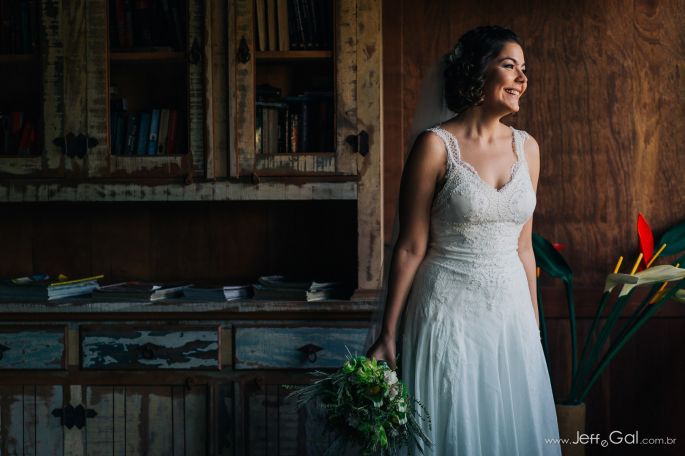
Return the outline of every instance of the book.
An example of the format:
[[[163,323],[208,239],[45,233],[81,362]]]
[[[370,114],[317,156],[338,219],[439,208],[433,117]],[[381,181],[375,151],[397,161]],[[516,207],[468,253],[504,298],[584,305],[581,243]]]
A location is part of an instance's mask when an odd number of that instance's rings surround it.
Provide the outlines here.
[[[260,51],[266,51],[268,48],[267,29],[266,8],[265,0],[255,0],[256,14],[256,30],[257,34],[256,38],[257,44],[257,49]]]
[[[288,17],[288,0],[277,0],[277,17],[278,39],[278,50],[290,50],[290,37]]]
[[[278,36],[276,26],[276,19],[277,15],[276,6],[276,0],[266,0],[266,12],[267,22],[268,50],[273,51],[277,50]]]
[[[93,298],[100,300],[133,300],[154,301],[183,296],[184,289],[193,285],[186,283],[164,284],[136,281],[129,281],[97,287],[93,292]]]
[[[157,141],[157,148],[156,155],[166,155],[166,144],[168,132],[169,120],[169,109],[162,109],[160,113],[159,130]]]
[[[236,286],[207,286],[203,287],[195,286],[189,287],[184,289],[184,297],[191,300],[208,301],[228,301],[238,299],[250,298],[252,294],[252,289],[250,285],[238,285]]]
[[[126,142],[125,153],[131,155],[135,154],[136,150],[137,131],[139,119],[138,113],[134,112],[129,112],[127,120],[127,125]]]
[[[294,278],[289,278],[283,275],[260,276],[257,283],[253,284],[254,298],[259,299],[289,300],[318,301],[328,299],[349,299],[352,292],[351,288],[347,286],[342,282],[335,281],[331,282],[319,282],[312,280],[305,280]]]
[[[151,115],[149,133],[148,137],[147,154],[150,155],[156,155],[157,151],[157,145],[160,123],[160,116],[161,114],[159,109],[153,109]]]
[[[167,136],[166,149],[166,154],[169,155],[176,153],[176,136],[178,111],[174,109],[170,110],[169,117],[169,123]]]
[[[20,302],[48,300],[49,301],[79,296],[89,296],[99,285],[97,281],[105,276],[101,275],[89,277],[85,277],[73,280],[50,280],[50,276],[43,274],[37,274],[30,277],[24,277],[0,281],[0,301],[16,301]]]
[[[124,154],[124,143],[126,136],[126,123],[127,119],[126,112],[122,111],[119,111],[117,117],[116,135],[113,139],[112,152],[114,154]]]
[[[305,35],[304,19],[303,18],[301,0],[290,0],[293,5],[294,19],[294,24],[297,31],[297,38],[295,42],[297,45],[296,49],[305,49],[306,45],[307,39]]]
[[[138,155],[146,155],[147,151],[147,146],[150,129],[151,114],[147,112],[140,112],[140,122],[138,130],[137,144],[136,153]]]

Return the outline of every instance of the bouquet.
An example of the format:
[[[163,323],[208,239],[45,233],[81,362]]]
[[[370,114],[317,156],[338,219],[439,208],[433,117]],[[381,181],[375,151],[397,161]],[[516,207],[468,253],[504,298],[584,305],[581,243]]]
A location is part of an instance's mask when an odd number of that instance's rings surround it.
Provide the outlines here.
[[[398,378],[396,372],[384,362],[362,356],[352,356],[348,349],[348,354],[342,367],[333,373],[314,371],[313,375],[320,378],[309,385],[285,385],[286,388],[295,389],[288,397],[296,396],[298,407],[302,407],[311,400],[318,399],[326,414],[326,427],[338,435],[324,455],[343,454],[346,446],[352,443],[357,444],[362,450],[362,455],[396,455],[401,448],[415,442],[421,451],[420,440],[430,447],[432,443],[419,425],[417,418],[427,421],[429,430],[431,427],[430,417],[423,404],[409,396],[406,385]],[[419,413],[416,404],[424,413]]]

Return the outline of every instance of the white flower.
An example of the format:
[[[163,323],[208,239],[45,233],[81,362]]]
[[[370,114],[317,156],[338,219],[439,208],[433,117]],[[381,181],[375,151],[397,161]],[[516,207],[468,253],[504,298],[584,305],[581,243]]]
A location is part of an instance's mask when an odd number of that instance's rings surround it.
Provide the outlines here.
[[[399,391],[399,385],[397,384],[395,384],[391,386],[388,391],[388,394],[391,400],[395,398],[398,395]]]
[[[669,265],[657,265],[631,275],[627,274],[613,273],[608,275],[605,284],[604,292],[610,292],[616,285],[622,285],[619,296],[627,295],[634,287],[642,285],[666,281],[670,281],[679,280],[685,278],[685,269],[679,268]]]
[[[346,419],[348,425],[354,428],[359,424],[359,420],[353,415],[351,415],[347,417],[347,421]]]
[[[397,383],[398,381],[397,375],[395,371],[385,371],[384,375],[384,379],[387,384],[389,385],[393,385]]]
[[[406,405],[403,399],[397,402],[397,410],[402,413],[406,412]]]

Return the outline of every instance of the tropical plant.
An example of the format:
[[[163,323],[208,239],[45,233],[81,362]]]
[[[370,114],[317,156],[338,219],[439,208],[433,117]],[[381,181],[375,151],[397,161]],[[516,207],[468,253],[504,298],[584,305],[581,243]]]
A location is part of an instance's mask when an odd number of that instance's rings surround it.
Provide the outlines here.
[[[573,295],[573,277],[571,268],[554,245],[538,234],[533,233],[533,244],[537,266],[550,276],[561,279],[565,286],[571,338],[571,386],[567,395],[557,403],[567,405],[581,404],[603,372],[630,338],[667,302],[672,299],[685,302],[685,269],[678,267],[685,262],[685,255],[681,256],[671,265],[651,266],[659,255],[674,255],[685,251],[685,221],[665,231],[658,243],[659,249],[655,254],[652,232],[643,216],[639,213],[637,226],[640,249],[639,256],[629,274],[619,272],[624,257],[620,257],[613,272],[607,276],[602,296],[597,307],[591,327],[585,339],[581,356],[577,359],[577,344],[575,306]],[[643,285],[653,286],[619,329],[618,325],[619,319],[633,297],[635,289]],[[537,285],[538,305],[543,348],[549,369],[550,355],[539,279]],[[602,350],[611,336],[611,342],[607,350]],[[612,290],[619,287],[620,292],[612,294]],[[606,311],[606,320],[599,325]]]

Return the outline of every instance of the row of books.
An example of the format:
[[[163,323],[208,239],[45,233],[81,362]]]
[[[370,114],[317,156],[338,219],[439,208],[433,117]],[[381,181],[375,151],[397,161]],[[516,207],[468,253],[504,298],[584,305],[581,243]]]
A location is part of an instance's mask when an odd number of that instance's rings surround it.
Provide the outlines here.
[[[24,53],[32,53],[38,49],[39,31],[39,17],[40,0],[2,0],[0,3],[0,53],[7,53],[11,54]]]
[[[305,92],[301,95],[286,97],[281,99],[263,100],[256,101],[255,138],[256,151],[263,154],[309,152],[334,152],[334,126],[333,97],[331,92],[313,92]]]
[[[103,275],[69,280],[64,277],[52,279],[47,274],[37,274],[32,276],[0,281],[0,301],[12,302],[51,301],[68,298],[92,296],[95,301],[158,301],[171,298],[182,298],[198,301],[228,301],[238,299],[287,300],[316,301],[335,299],[349,299],[352,293],[351,287],[342,282],[319,282],[306,279],[292,278],[282,275],[261,276],[256,283],[220,286],[197,286],[191,283],[157,283],[138,281],[130,281],[104,285],[100,285],[98,281],[104,277]]]
[[[283,275],[261,276],[253,286],[255,299],[318,301],[336,299],[349,299],[352,293],[351,287],[342,282],[319,282],[311,280],[304,280],[296,278],[289,278]]]
[[[179,121],[179,111],[175,109],[154,109],[150,112],[120,111],[112,111],[111,116],[111,122],[112,154],[119,155],[169,155],[183,153],[179,148],[179,138],[180,134]]]
[[[18,111],[12,111],[10,112],[0,112],[0,155],[29,154],[36,154],[40,153],[39,149],[38,133],[34,122],[27,113]]]
[[[255,0],[256,22],[256,35],[257,49],[263,51],[317,49],[331,49],[332,39],[332,0]]]
[[[0,301],[24,302],[25,301],[38,301],[45,300],[50,301],[78,296],[89,295],[99,286],[98,279],[102,279],[102,275],[71,280],[62,277],[52,280],[47,274],[35,274],[35,275],[0,281]]]
[[[124,49],[129,48],[146,49],[155,48],[161,50],[184,50],[184,11],[187,3],[183,0],[109,0],[110,42],[111,48],[115,49],[120,48]]]

